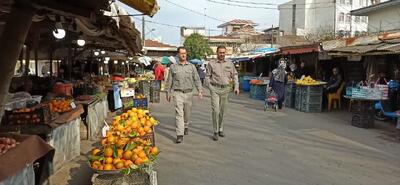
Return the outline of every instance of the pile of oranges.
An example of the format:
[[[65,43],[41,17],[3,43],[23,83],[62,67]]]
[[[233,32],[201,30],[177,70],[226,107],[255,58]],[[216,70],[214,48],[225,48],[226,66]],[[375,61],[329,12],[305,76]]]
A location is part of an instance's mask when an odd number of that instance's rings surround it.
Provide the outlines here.
[[[49,104],[50,108],[50,111],[53,112],[60,113],[67,112],[72,110],[71,103],[71,101],[67,100],[61,100],[53,99],[55,100],[51,100]]]
[[[92,150],[91,163],[91,167],[96,170],[110,170],[133,169],[139,168],[151,163],[156,159],[159,152],[157,147],[154,146],[150,139],[146,139],[145,136],[153,133],[154,126],[158,124],[158,121],[148,114],[149,110],[138,109],[134,108],[118,116],[114,117],[113,122],[105,137],[101,141],[101,148],[96,148]]]

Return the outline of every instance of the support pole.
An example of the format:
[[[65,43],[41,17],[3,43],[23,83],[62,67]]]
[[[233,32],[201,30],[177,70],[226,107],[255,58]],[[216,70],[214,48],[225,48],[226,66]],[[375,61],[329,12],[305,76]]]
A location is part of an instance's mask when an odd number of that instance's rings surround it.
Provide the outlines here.
[[[25,64],[24,68],[25,68],[24,72],[24,76],[27,76],[29,73],[30,67],[29,69],[30,60],[31,46],[29,45],[27,45],[25,57]]]
[[[3,32],[0,38],[0,65],[1,63],[0,72],[0,79],[2,79],[0,83],[0,119],[2,118],[3,114],[5,99],[7,95],[14,71],[15,65],[23,45],[32,22],[32,18],[36,10],[24,4],[20,3],[16,0],[12,7],[10,12],[9,21],[5,24]]]

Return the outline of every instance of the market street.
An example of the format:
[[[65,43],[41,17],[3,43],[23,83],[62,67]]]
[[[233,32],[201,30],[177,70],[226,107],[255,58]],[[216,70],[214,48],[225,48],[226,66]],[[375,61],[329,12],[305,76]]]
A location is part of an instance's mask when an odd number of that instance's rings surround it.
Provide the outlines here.
[[[212,132],[210,101],[209,96],[201,101],[195,96],[189,136],[185,136],[183,142],[178,145],[174,143],[175,138],[174,111],[172,103],[166,103],[164,94],[161,95],[161,103],[151,105],[151,110],[161,123],[156,130],[157,135],[156,142],[162,152],[156,165],[159,185],[201,185],[205,184],[228,185],[294,185],[311,185],[324,184],[347,185],[351,184],[374,185],[391,185],[400,184],[400,160],[398,156],[400,152],[400,145],[390,137],[392,133],[386,128],[393,127],[389,122],[376,124],[379,129],[362,129],[351,126],[349,122],[351,115],[347,113],[333,113],[311,114],[296,111],[292,109],[286,109],[282,112],[266,112],[262,110],[263,102],[250,99],[248,93],[237,96],[232,95],[225,121],[225,130],[227,137],[215,142],[211,140]]]

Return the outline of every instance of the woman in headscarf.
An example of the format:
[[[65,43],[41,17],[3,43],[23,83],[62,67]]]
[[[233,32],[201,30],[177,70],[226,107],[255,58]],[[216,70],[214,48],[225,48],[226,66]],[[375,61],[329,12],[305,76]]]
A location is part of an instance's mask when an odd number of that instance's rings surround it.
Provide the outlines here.
[[[278,103],[278,108],[281,109],[282,109],[282,105],[284,101],[285,97],[285,85],[287,82],[286,62],[284,59],[280,59],[278,67],[272,71],[272,75],[270,79],[269,90],[268,88],[269,91],[273,90],[277,95]]]

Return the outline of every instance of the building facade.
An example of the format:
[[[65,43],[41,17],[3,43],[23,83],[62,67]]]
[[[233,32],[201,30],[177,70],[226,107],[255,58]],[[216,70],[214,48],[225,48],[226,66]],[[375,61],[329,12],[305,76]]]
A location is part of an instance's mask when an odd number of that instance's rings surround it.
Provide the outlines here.
[[[392,31],[396,31],[400,30],[400,0],[392,0],[373,5],[352,11],[351,14],[355,16],[363,17],[368,18],[368,32],[371,33],[387,32]]]
[[[334,37],[336,36],[347,37],[361,35],[367,32],[368,19],[365,17],[353,16],[349,15],[351,11],[357,9],[368,6],[371,2],[368,0],[293,0],[283,4],[278,7],[280,13],[279,24],[280,29],[284,31],[285,35],[293,35],[314,36],[319,37],[330,36]]]

